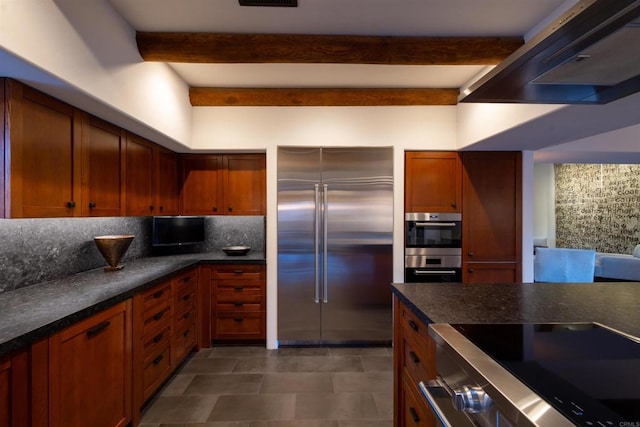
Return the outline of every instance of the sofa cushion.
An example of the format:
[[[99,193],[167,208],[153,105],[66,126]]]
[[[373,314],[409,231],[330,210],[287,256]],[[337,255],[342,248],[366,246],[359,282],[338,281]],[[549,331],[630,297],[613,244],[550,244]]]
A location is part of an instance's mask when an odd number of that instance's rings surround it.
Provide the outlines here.
[[[633,252],[633,256],[637,258],[640,258],[640,244],[638,245],[636,245]]]

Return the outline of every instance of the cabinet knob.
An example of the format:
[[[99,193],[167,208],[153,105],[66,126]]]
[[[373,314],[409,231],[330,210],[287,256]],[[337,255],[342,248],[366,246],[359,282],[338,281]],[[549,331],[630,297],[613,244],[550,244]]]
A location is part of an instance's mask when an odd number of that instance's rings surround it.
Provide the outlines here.
[[[92,201],[90,202],[89,203],[89,207],[90,209],[94,209],[96,207],[96,203]]]
[[[66,207],[71,208],[75,208],[76,204],[75,201],[69,201],[66,203]]]
[[[150,205],[149,208],[150,211],[153,211],[154,209],[154,205]]]
[[[470,257],[473,257],[474,255],[474,253],[473,252],[469,252],[466,254]]]
[[[228,209],[229,213],[230,212],[233,210],[232,206],[229,206]]]
[[[161,205],[160,204],[159,209],[162,213],[163,209],[163,206]]]
[[[212,208],[213,212],[217,212],[217,206],[215,206]]]
[[[451,203],[451,207],[455,209],[456,207],[457,209],[457,205],[454,201],[454,203]]]
[[[470,273],[474,273],[474,269],[473,268],[469,268],[467,271]]]

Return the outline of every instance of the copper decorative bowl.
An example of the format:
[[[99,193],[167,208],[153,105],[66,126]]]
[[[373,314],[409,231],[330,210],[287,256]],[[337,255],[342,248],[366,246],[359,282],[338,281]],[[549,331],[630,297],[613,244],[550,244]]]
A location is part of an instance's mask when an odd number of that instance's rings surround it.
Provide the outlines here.
[[[109,265],[104,267],[104,271],[114,271],[122,269],[124,265],[117,265],[128,249],[135,236],[133,235],[106,235],[104,236],[100,236],[94,237],[94,241],[98,249]]]
[[[228,247],[223,247],[222,249],[227,255],[234,256],[246,255],[251,249],[251,247],[245,246],[226,246]]]

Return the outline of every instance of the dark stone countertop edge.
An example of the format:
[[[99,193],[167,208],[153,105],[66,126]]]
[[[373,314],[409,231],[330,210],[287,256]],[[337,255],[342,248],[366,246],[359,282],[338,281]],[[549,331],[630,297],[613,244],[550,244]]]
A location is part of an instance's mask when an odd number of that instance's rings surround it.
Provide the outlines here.
[[[8,337],[0,335],[0,356],[22,348],[46,337],[94,314],[130,298],[140,292],[167,280],[191,268],[202,265],[233,265],[237,264],[266,265],[265,255],[256,253],[243,256],[229,256],[223,253],[212,253],[151,257],[128,261],[121,274],[134,270],[138,275],[143,272],[143,277],[132,280],[121,289],[89,303],[79,302],[62,316],[54,316],[44,321],[37,327],[21,330],[20,325],[12,325],[17,332]],[[65,291],[65,284],[76,282],[84,282],[78,292],[89,287],[100,279],[104,278],[101,268],[51,281],[8,292],[0,293],[0,332],[4,332],[3,327],[10,319],[3,307],[12,305],[12,298],[19,301],[26,293],[31,300],[28,308],[35,312],[46,309],[46,303],[38,298],[39,289],[45,297],[48,289],[60,286],[61,291]],[[149,266],[135,267],[150,262]],[[105,285],[104,280],[100,281],[101,286]],[[78,295],[69,295],[69,297],[78,297]]]

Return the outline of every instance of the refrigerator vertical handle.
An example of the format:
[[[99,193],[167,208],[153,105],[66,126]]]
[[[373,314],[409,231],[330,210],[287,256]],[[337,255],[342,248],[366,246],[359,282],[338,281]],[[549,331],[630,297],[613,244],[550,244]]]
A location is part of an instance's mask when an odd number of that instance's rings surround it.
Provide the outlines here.
[[[314,263],[315,263],[314,268],[315,285],[314,303],[318,304],[320,301],[319,292],[320,294],[320,282],[319,259],[319,244],[320,222],[320,195],[319,184],[314,184],[315,198],[315,206],[314,204],[315,212],[314,225],[315,229],[314,236],[314,248],[315,252]]]
[[[328,304],[328,282],[327,275],[328,253],[328,184],[323,184],[323,302]]]

